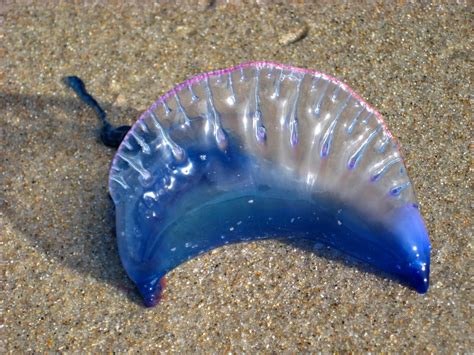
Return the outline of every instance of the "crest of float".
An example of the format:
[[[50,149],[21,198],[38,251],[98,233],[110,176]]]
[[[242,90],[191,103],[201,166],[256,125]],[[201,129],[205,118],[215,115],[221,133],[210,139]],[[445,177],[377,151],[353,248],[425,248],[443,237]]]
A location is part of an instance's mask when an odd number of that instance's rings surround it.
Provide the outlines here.
[[[169,271],[183,262],[201,253],[228,243],[269,238],[303,238],[325,243],[395,276],[422,293],[428,289],[430,244],[400,152],[379,114],[346,85],[322,73],[266,62],[256,62],[200,75],[179,85],[163,96],[135,123],[122,142],[113,161],[110,173],[110,192],[116,207],[117,236],[121,260],[130,277],[137,285],[148,307],[157,303],[161,289],[160,279]]]

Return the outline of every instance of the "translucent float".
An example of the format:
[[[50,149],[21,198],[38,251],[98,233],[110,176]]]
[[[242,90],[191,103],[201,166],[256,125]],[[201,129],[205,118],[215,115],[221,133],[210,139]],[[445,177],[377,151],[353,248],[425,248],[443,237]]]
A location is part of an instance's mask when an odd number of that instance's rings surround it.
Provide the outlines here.
[[[116,232],[121,260],[129,276],[140,290],[146,306],[153,306],[158,302],[162,288],[161,280],[165,274],[185,261],[209,250],[226,244],[259,239],[280,238],[299,238],[329,245],[396,277],[421,293],[426,292],[429,284],[430,242],[398,146],[378,113],[346,85],[324,73],[267,62],[253,62],[226,69],[202,74],[179,85],[164,95],[143,114],[126,135],[114,158],[110,173],[109,189],[116,208]]]

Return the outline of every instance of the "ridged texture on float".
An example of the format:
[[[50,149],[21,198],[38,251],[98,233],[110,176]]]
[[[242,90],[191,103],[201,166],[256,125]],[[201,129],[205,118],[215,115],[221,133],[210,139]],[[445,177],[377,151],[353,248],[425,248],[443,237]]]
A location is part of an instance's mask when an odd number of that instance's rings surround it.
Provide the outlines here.
[[[142,189],[145,197],[148,187],[154,184],[155,170],[168,169],[167,164],[174,161],[185,167],[188,159],[184,146],[191,140],[214,142],[223,152],[227,148],[229,136],[238,137],[240,145],[246,153],[271,162],[296,175],[307,190],[329,192],[344,200],[357,202],[363,197],[366,202],[364,208],[373,213],[381,213],[388,209],[414,201],[414,195],[397,146],[379,114],[343,83],[322,73],[265,62],[257,62],[204,74],[187,81],[164,95],[138,120],[122,143],[112,165],[110,177],[110,190],[114,200],[119,201],[126,196],[136,195],[137,189]]]

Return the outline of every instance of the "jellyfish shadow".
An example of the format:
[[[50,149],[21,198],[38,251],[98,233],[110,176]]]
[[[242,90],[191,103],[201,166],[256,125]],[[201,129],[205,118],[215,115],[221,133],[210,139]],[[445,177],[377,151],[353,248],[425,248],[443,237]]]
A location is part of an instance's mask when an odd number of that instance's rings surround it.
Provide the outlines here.
[[[107,192],[107,181],[108,167],[115,150],[101,145],[99,137],[100,125],[94,113],[73,96],[69,98],[52,96],[0,93],[0,112],[2,116],[0,158],[3,172],[0,197],[0,208],[17,233],[22,234],[35,248],[48,256],[48,260],[53,260],[77,272],[109,284],[125,294],[135,303],[142,303],[121,265],[116,246],[114,234],[114,213],[113,204]],[[104,105],[106,112],[112,112],[111,117],[126,117],[130,122],[137,118],[140,112],[132,108]]]

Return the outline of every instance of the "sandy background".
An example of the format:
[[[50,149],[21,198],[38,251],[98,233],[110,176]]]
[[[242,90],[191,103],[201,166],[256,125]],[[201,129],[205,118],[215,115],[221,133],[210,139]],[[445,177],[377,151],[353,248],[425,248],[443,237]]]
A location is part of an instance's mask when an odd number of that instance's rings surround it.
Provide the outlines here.
[[[472,14],[464,5],[406,6],[391,8],[386,5],[346,6],[224,6],[203,1],[196,7],[156,5],[128,6],[92,4],[86,6],[17,4],[9,1],[2,3],[0,50],[0,220],[3,324],[0,329],[1,351],[143,350],[200,351],[276,351],[331,350],[431,352],[473,352],[472,291],[472,154],[471,87],[472,72]],[[113,206],[107,194],[107,173],[114,151],[98,143],[96,116],[60,83],[63,75],[78,74],[102,103],[115,123],[133,123],[141,111],[174,85],[202,71],[226,67],[250,60],[270,60],[323,71],[344,81],[383,114],[392,133],[400,140],[433,244],[430,291],[424,296],[325,249],[312,253],[277,242],[263,242],[224,247],[186,263],[170,273],[164,301],[153,309],[146,309],[121,266],[115,244]]]

